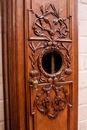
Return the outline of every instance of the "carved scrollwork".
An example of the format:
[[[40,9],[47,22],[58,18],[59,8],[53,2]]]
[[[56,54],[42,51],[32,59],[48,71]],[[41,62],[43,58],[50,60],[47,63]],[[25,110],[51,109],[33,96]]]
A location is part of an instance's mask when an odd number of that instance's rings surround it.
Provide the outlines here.
[[[34,9],[30,9],[30,11],[34,14],[36,18],[34,23],[33,24],[33,28],[32,26],[35,35],[41,37],[45,37],[47,41],[52,41],[50,42],[54,41],[57,41],[62,38],[66,38],[67,37],[69,33],[69,29],[67,25],[67,22],[65,22],[71,18],[71,16],[66,17],[62,18],[60,15],[60,12],[62,11],[58,10],[57,12],[57,10],[54,5],[55,4],[46,4],[45,9],[44,8],[41,4],[40,8],[40,12],[42,13],[38,14],[34,11],[32,10]],[[52,21],[50,19],[50,15],[54,17]],[[44,22],[45,23],[49,26],[48,27],[44,26]],[[54,37],[57,32],[57,36],[55,39]],[[45,32],[47,32],[49,36],[47,36]]]
[[[34,103],[34,107],[37,108],[38,111],[48,116],[48,118],[56,118],[59,112],[62,111],[63,111],[67,104],[70,106],[71,106],[69,103],[69,95],[67,90],[61,85],[56,85],[56,83],[60,82],[64,82],[66,81],[66,77],[70,75],[72,73],[71,64],[72,55],[70,54],[70,50],[72,46],[72,43],[70,42],[64,42],[64,39],[69,38],[69,29],[67,23],[67,19],[68,21],[71,17],[71,16],[64,18],[60,17],[60,10],[57,11],[57,10],[53,4],[47,4],[45,8],[41,5],[40,8],[40,14],[35,13],[31,8],[30,11],[36,16],[35,21],[32,28],[35,35],[39,37],[43,37],[46,39],[38,42],[38,40],[29,42],[29,46],[31,50],[31,54],[29,57],[31,61],[33,75],[37,76],[36,70],[40,71],[39,72],[39,74],[38,78],[39,84],[42,84],[43,87],[42,87],[41,91],[36,94],[36,97]],[[45,71],[42,65],[42,59],[44,55],[44,54],[49,51],[54,51],[59,53],[61,57],[62,61],[62,64],[59,70],[55,73],[50,74]],[[49,96],[52,91],[56,94],[55,95],[53,99]],[[52,17],[50,21],[50,16]],[[59,39],[63,39],[63,41],[61,40]],[[45,83],[46,86],[43,85]],[[45,97],[42,96],[46,95],[45,96]],[[31,74],[30,76],[32,77]],[[50,85],[47,84],[49,83]]]
[[[63,111],[67,104],[70,106],[71,106],[69,103],[69,95],[67,90],[61,85],[55,86],[57,85],[49,85],[51,86],[43,87],[41,92],[37,93],[35,100],[34,105],[38,110],[40,112],[43,114],[47,115],[49,119],[50,118],[53,119],[57,117],[58,113],[61,111]],[[55,95],[53,99],[50,97],[50,94],[53,90],[55,93]],[[43,95],[45,94],[46,95],[44,98]],[[41,101],[41,97],[43,97],[43,99]]]

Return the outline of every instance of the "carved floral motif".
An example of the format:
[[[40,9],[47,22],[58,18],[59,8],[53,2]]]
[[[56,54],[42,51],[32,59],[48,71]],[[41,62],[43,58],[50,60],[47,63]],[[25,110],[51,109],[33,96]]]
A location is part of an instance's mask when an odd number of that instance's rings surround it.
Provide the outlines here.
[[[55,86],[57,85],[50,85],[46,87],[43,87],[41,92],[37,93],[35,100],[34,105],[38,110],[39,111],[43,114],[47,115],[49,119],[50,118],[53,119],[57,117],[57,116],[60,111],[63,111],[67,104],[70,106],[71,106],[69,103],[69,96],[68,91],[64,88],[65,87],[61,85]],[[50,96],[50,94],[53,90],[55,93],[55,97],[52,99]],[[42,100],[40,99],[44,94],[46,95]],[[61,94],[58,93],[62,92],[61,93]],[[50,110],[51,108],[51,112]]]
[[[32,28],[35,35],[39,37],[43,37],[46,39],[42,41],[37,42],[39,41],[37,40],[35,44],[35,41],[33,41],[29,42],[29,46],[31,50],[31,54],[29,57],[31,61],[32,69],[33,74],[32,77],[36,77],[37,73],[36,70],[40,71],[39,72],[38,81],[39,79],[39,84],[42,84],[43,86],[40,92],[37,93],[34,103],[35,109],[36,107],[38,111],[46,115],[50,118],[56,118],[59,112],[64,110],[64,109],[67,104],[70,106],[71,106],[69,103],[69,95],[67,90],[61,85],[56,85],[56,83],[60,82],[64,82],[66,81],[66,77],[70,75],[72,73],[72,69],[70,68],[72,56],[70,53],[70,51],[72,44],[63,41],[62,43],[60,39],[64,39],[69,38],[68,33],[69,35],[69,29],[66,21],[70,19],[71,16],[64,18],[60,17],[60,10],[57,11],[57,10],[53,4],[47,4],[45,8],[41,5],[40,8],[40,14],[35,13],[31,8],[30,11],[34,14],[36,18]],[[42,58],[45,53],[51,50],[53,50],[57,52],[61,55],[62,59],[62,65],[60,69],[57,73],[51,74],[46,73],[42,66]],[[55,95],[53,99],[50,96],[51,91],[55,91]],[[53,20],[51,19],[50,21],[50,17],[48,16],[52,16]],[[44,82],[47,85],[45,86],[44,87]],[[45,94],[45,97],[42,96]],[[47,84],[50,83],[50,85]],[[44,25],[46,24],[47,26]],[[52,108],[52,113],[51,111]],[[42,97],[44,98],[41,98]]]
[[[36,18],[34,24],[33,22],[33,26],[32,28],[34,32],[35,35],[37,36],[46,38],[47,41],[52,41],[50,42],[54,41],[57,41],[62,38],[66,38],[67,37],[69,33],[69,29],[66,22],[68,20],[72,17],[71,16],[65,17],[61,18],[63,17],[60,17],[60,12],[62,11],[58,10],[57,12],[57,10],[54,5],[55,4],[46,4],[45,9],[44,8],[41,4],[40,9],[40,14],[38,14],[34,11],[31,9],[30,10],[35,16]],[[49,16],[53,16],[54,17],[52,21],[51,21]],[[57,32],[57,36],[55,39],[54,37]],[[44,23],[48,25],[47,27],[43,25],[45,24]],[[46,33],[47,31],[48,35],[47,37]]]

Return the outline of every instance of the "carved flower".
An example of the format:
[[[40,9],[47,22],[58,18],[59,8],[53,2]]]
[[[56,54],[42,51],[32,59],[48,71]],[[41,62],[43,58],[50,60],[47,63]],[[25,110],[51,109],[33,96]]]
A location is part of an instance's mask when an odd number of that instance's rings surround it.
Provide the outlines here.
[[[50,98],[48,97],[44,98],[42,101],[42,105],[43,107],[48,108],[50,104]]]
[[[59,105],[59,100],[60,102],[61,98],[60,96],[56,96],[53,101],[54,106],[55,105]]]

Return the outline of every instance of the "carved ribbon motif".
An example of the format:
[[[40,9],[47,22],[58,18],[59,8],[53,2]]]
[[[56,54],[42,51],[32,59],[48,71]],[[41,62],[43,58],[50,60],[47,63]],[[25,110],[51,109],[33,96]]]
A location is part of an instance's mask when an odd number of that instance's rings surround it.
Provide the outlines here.
[[[65,39],[69,37],[68,35],[69,33],[69,29],[66,21],[70,19],[71,16],[70,16],[66,18],[61,18],[60,15],[60,10],[57,11],[54,5],[52,4],[47,4],[45,8],[41,5],[40,8],[41,15],[36,13],[31,9],[30,10],[35,16],[36,18],[32,28],[35,35],[39,37],[43,37],[46,39],[43,41],[32,42],[34,41],[29,42],[29,46],[32,51],[32,53],[30,57],[29,55],[31,62],[33,71],[35,72],[35,70],[39,70],[40,73],[38,77],[39,83],[41,84],[45,83],[46,84],[50,83],[50,85],[43,86],[41,91],[37,93],[34,104],[35,108],[37,108],[38,111],[46,115],[50,118],[56,118],[59,112],[63,110],[67,104],[70,106],[69,101],[69,96],[68,92],[64,87],[63,85],[56,85],[57,82],[64,82],[66,81],[66,77],[72,73],[72,71],[70,67],[72,55],[70,54],[70,50],[72,45],[71,43],[67,43],[61,42],[60,38],[61,39]],[[50,50],[54,50],[61,54],[62,60],[62,66],[60,70],[56,73],[54,74],[50,74],[46,73],[42,66],[42,58],[45,53],[46,52]],[[54,91],[55,93],[55,97],[52,99],[50,96],[51,91]],[[53,20],[51,19],[50,21],[50,16],[52,16]],[[37,52],[39,51],[39,55],[36,54],[38,54]],[[63,96],[60,95],[60,91],[61,93]],[[45,97],[43,97],[44,93],[45,95]],[[41,96],[42,97],[44,98],[42,100]],[[47,26],[44,25],[46,24]],[[52,109],[52,113],[51,111]]]

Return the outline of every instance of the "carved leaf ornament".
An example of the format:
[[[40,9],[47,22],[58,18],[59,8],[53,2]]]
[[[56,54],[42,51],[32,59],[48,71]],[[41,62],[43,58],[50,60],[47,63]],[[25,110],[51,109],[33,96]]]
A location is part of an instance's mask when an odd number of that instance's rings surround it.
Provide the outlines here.
[[[41,4],[40,9],[40,14],[38,14],[31,9],[30,10],[33,15],[35,15],[36,18],[33,24],[33,26],[32,28],[35,36],[39,37],[43,37],[46,39],[42,41],[40,41],[36,44],[32,41],[29,42],[29,46],[31,50],[31,54],[29,57],[31,61],[32,69],[34,71],[34,75],[36,75],[35,73],[36,71],[34,70],[38,70],[39,74],[37,77],[39,81],[40,82],[38,83],[43,85],[42,90],[37,93],[36,96],[34,103],[34,108],[37,108],[38,111],[48,116],[48,118],[52,119],[56,118],[59,112],[62,111],[63,111],[67,104],[70,106],[71,106],[69,103],[69,96],[68,92],[64,87],[64,85],[57,85],[58,82],[64,82],[66,81],[66,77],[70,75],[72,73],[72,69],[70,68],[72,56],[70,53],[70,51],[72,44],[70,43],[65,43],[60,40],[68,38],[69,30],[68,26],[66,21],[70,19],[72,17],[70,16],[66,18],[61,18],[60,16],[60,12],[62,11],[56,9],[54,5],[55,4],[46,4],[46,5],[45,9]],[[51,74],[48,73],[43,69],[42,64],[42,58],[44,54],[51,50],[53,50],[57,52],[61,55],[62,59],[62,65],[60,69],[57,73]],[[55,95],[53,99],[49,96],[52,91],[56,94]],[[52,19],[51,21],[49,16],[53,16],[53,21]],[[39,51],[39,55],[36,54],[38,54],[37,52]],[[43,97],[44,93],[45,95],[45,97]],[[41,96],[42,97],[44,98],[42,100]],[[44,25],[46,24],[47,26]],[[38,69],[37,67],[38,65]]]
[[[60,13],[61,11],[59,10],[57,11],[54,5],[55,4],[48,4],[45,6],[45,10],[41,4],[40,9],[41,14],[39,14],[35,13],[31,8],[30,10],[36,17],[36,19],[34,23],[33,22],[33,26],[32,28],[34,32],[34,34],[40,37],[45,37],[47,41],[50,41],[54,44],[56,44],[52,42],[55,41],[56,41],[60,39],[61,38],[66,38],[69,32],[68,26],[67,26],[66,22],[69,18],[70,19],[71,16],[70,16],[66,18],[65,17],[63,18],[60,17]],[[53,20],[54,21],[50,22],[50,18],[47,16],[51,15],[54,16]],[[46,27],[43,25],[44,21],[47,25],[48,23],[48,27]],[[57,33],[57,37],[55,38],[53,38],[56,33]],[[47,32],[49,35],[49,37],[47,36],[45,32]],[[56,25],[56,29],[55,27]]]

